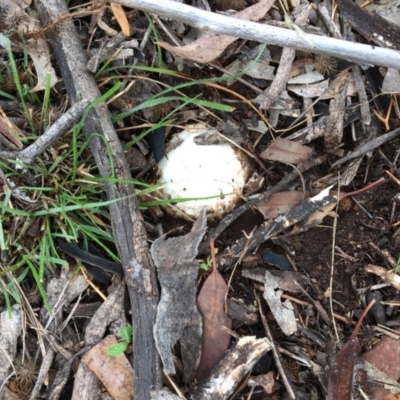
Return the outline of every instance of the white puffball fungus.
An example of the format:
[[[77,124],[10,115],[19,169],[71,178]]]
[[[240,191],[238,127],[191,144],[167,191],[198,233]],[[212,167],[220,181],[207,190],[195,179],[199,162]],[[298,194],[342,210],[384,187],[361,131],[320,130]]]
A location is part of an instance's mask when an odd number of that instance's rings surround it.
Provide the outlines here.
[[[240,198],[242,191],[250,172],[248,160],[239,150],[235,149],[228,144],[199,145],[194,142],[194,137],[204,134],[211,130],[202,124],[189,125],[186,130],[181,132],[171,140],[171,145],[177,144],[159,163],[160,178],[158,182],[164,184],[162,189],[165,196],[172,199],[185,198],[200,198],[218,196],[210,199],[192,200],[185,202],[179,202],[174,206],[190,217],[197,218],[202,208],[207,206],[207,212],[215,217],[220,218],[234,208]]]

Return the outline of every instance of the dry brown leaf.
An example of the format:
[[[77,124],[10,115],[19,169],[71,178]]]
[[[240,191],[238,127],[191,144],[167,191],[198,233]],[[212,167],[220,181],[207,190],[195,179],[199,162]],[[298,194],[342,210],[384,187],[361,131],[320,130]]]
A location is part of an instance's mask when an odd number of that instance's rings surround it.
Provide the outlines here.
[[[260,213],[262,213],[265,219],[275,218],[278,216],[287,212],[306,198],[309,197],[309,193],[301,191],[289,191],[276,193],[271,194],[267,201],[260,202],[256,207]]]
[[[276,138],[272,143],[265,151],[260,154],[260,157],[272,161],[277,161],[288,164],[296,164],[310,160],[312,153],[312,149],[308,147],[292,141],[286,139],[280,138]]]
[[[400,363],[398,362],[400,355],[400,344],[398,338],[383,335],[378,344],[370,350],[364,353],[360,357],[362,361],[358,361],[357,366],[363,373],[358,372],[358,377],[357,381],[361,387],[367,389],[371,399],[380,399],[395,400],[397,397],[392,397],[393,393],[400,392],[398,380],[400,377]],[[397,334],[400,334],[400,329],[396,328]],[[389,389],[392,394],[389,396]]]
[[[52,65],[49,45],[45,37],[40,37],[35,39],[33,38],[27,40],[26,45],[29,56],[31,57],[34,64],[38,82],[34,88],[29,91],[31,93],[46,89],[47,84],[47,79],[52,88],[59,80]],[[29,17],[28,19],[24,19],[18,26],[19,31],[24,33],[33,32],[41,29],[41,24],[37,11],[29,10],[27,13]]]
[[[133,398],[134,392],[134,372],[124,353],[116,357],[107,355],[107,350],[112,346],[117,344],[118,342],[114,335],[109,335],[100,342],[82,357],[82,361],[92,370],[101,381],[108,391],[111,396],[115,399],[122,400],[129,400]]]
[[[336,356],[335,360],[330,371],[328,385],[328,389],[327,400],[335,400],[339,399],[344,400],[350,400],[353,387],[354,365],[357,358],[360,353],[361,349],[359,345],[357,337],[351,337]]]
[[[120,4],[112,3],[111,1],[110,5],[112,12],[118,23],[121,28],[122,32],[127,36],[130,36],[130,27],[125,13],[121,5]]]
[[[264,391],[269,394],[270,394],[277,390],[280,386],[280,385],[274,378],[274,373],[273,371],[269,371],[269,372],[265,374],[252,377],[249,381],[249,386],[259,386],[263,387]]]
[[[400,400],[400,393],[396,393],[398,394],[390,394],[383,399],[385,400]]]
[[[173,46],[165,42],[158,42],[158,44],[174,55],[182,57],[200,63],[207,63],[211,62],[221,55],[224,49],[239,38],[229,36],[214,34],[205,34],[189,45],[178,47]],[[271,7],[275,0],[261,0],[261,1],[233,15],[234,18],[253,21],[257,21],[264,17]]]
[[[214,250],[214,243],[212,239],[211,244],[211,252],[213,260],[213,270],[206,280],[198,296],[198,307],[203,319],[202,352],[200,362],[196,372],[196,377],[199,381],[207,377],[211,370],[221,359],[229,346],[230,336],[222,327],[232,328],[232,321],[226,314],[224,309],[226,293],[228,289],[227,285],[217,268]]]
[[[329,373],[328,382],[327,400],[348,400],[352,399],[353,385],[355,381],[354,377],[356,368],[355,367],[357,358],[359,357],[361,350],[357,337],[361,324],[363,320],[371,309],[377,300],[373,299],[369,303],[361,315],[348,342],[343,347],[336,356],[333,362]]]

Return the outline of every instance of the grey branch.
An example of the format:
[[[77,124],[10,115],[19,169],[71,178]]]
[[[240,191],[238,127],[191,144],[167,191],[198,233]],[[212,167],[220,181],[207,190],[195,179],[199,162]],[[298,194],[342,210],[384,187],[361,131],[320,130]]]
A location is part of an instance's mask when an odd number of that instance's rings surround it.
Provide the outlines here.
[[[31,164],[34,160],[37,157],[42,153],[56,141],[65,133],[69,130],[73,123],[75,123],[82,115],[85,107],[89,105],[89,101],[87,99],[83,99],[74,105],[52,125],[33,143],[25,149],[19,152],[16,157],[16,159],[26,164]]]

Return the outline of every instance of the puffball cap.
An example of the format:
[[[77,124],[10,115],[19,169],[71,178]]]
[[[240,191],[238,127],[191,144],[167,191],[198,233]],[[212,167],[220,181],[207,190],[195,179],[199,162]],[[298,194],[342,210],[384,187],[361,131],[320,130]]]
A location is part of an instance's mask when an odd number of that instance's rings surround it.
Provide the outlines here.
[[[163,191],[165,196],[172,199],[193,198],[199,199],[176,203],[176,207],[188,216],[194,218],[198,217],[202,208],[206,207],[208,213],[217,218],[221,218],[233,209],[240,199],[242,191],[250,172],[248,158],[239,150],[226,143],[207,145],[199,145],[194,142],[195,137],[206,133],[211,130],[203,124],[197,124],[188,126],[171,140],[173,147],[159,163],[159,169],[160,177],[158,183],[163,184]],[[200,198],[219,196],[209,199],[200,199]]]

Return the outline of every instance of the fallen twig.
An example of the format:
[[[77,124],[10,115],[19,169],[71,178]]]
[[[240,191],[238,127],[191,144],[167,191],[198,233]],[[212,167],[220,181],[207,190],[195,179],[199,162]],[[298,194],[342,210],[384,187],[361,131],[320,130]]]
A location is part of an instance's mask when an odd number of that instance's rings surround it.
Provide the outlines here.
[[[53,124],[33,143],[25,149],[17,153],[16,159],[26,164],[31,164],[37,156],[38,156],[42,153],[70,129],[71,125],[79,119],[82,115],[85,107],[89,105],[89,100],[83,99],[75,104]]]
[[[400,69],[400,52],[393,50],[336,39],[328,37],[309,34],[307,36],[314,46],[299,36],[295,31],[271,26],[264,24],[241,20],[202,10],[170,0],[158,1],[160,0],[115,0],[115,3],[177,20],[205,31],[263,42],[284,47],[290,47],[300,50],[309,51],[320,54],[324,54],[352,61]]]
[[[146,231],[143,225],[143,219],[134,196],[135,192],[133,184],[126,183],[132,179],[121,144],[111,121],[110,114],[105,104],[101,103],[90,110],[84,124],[83,130],[90,141],[90,146],[100,172],[103,177],[119,178],[123,183],[104,182],[108,200],[121,199],[110,206],[111,223],[116,246],[123,266],[130,298],[134,330],[133,336],[135,384],[135,399],[150,399],[150,391],[161,387],[162,383],[161,367],[153,336],[153,332],[159,295],[154,265],[148,248]],[[93,76],[86,69],[87,60],[73,22],[65,21],[50,32],[48,36],[61,71],[64,83],[72,104],[76,103],[83,94],[91,103],[101,95]],[[44,26],[50,25],[60,18],[68,14],[66,4],[57,0],[36,0],[35,4]],[[110,162],[109,151],[111,151],[113,166]],[[95,131],[99,135],[92,135]]]

